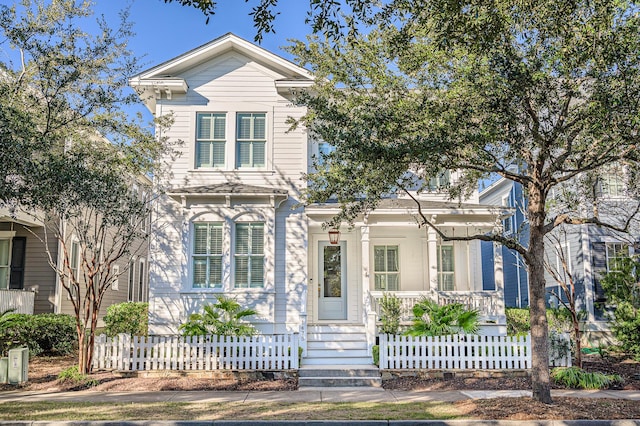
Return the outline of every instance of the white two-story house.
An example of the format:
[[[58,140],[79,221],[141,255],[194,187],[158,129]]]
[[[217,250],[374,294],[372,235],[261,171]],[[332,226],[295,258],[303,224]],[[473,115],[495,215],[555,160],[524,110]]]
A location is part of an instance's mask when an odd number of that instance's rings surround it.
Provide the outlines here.
[[[496,291],[482,291],[482,269],[479,242],[441,242],[435,232],[417,228],[413,215],[418,210],[414,200],[398,198],[382,201],[378,209],[332,235],[321,225],[337,211],[336,204],[303,205],[300,194],[306,184],[301,175],[311,170],[312,159],[323,146],[309,138],[304,128],[290,129],[289,118],[300,118],[306,111],[291,102],[297,91],[312,86],[313,76],[306,70],[231,33],[132,77],[130,83],[154,115],[173,114],[174,122],[166,136],[175,141],[182,141],[177,158],[167,158],[171,172],[166,196],[158,204],[153,226],[150,254],[150,333],[175,334],[188,316],[222,293],[259,312],[252,321],[263,333],[300,333],[304,364],[369,364],[375,338],[380,298],[385,291],[396,293],[409,309],[422,295],[447,303],[458,301],[479,309],[489,333],[504,333],[504,315],[500,261],[495,262]],[[449,234],[461,236],[493,230],[497,223],[494,209],[479,205],[477,196],[462,203],[449,203],[442,194],[421,195],[421,209]]]

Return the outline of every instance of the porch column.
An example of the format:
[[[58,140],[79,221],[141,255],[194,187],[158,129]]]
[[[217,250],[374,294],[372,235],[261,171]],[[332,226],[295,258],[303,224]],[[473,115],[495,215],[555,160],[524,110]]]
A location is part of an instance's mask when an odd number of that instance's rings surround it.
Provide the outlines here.
[[[437,246],[438,240],[436,231],[430,227],[429,227],[427,231],[428,271],[429,288],[425,290],[431,290],[436,291],[438,288],[438,276],[437,253]]]
[[[363,316],[366,332],[367,346],[368,354],[372,356],[372,347],[375,343],[376,325],[376,314],[371,305],[370,292],[369,285],[370,287],[370,254],[369,226],[366,224],[360,228],[361,232],[361,251],[362,273],[362,287],[363,309]]]
[[[505,308],[504,303],[504,274],[503,269],[502,246],[501,244],[495,242],[493,243],[494,259],[494,276],[496,297],[494,297],[493,303],[495,307],[495,312],[490,313],[493,317],[495,314],[498,318],[499,324],[506,324]]]

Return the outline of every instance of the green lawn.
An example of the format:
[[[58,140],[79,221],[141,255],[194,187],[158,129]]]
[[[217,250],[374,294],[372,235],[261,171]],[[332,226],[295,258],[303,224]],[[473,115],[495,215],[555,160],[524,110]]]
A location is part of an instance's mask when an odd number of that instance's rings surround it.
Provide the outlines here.
[[[446,402],[376,403],[365,402],[343,403],[278,403],[274,402],[254,403],[180,403],[176,402],[154,403],[82,403],[38,402],[30,403],[11,402],[0,404],[0,420],[10,421],[25,420],[37,421],[76,420],[202,420],[245,419],[256,420],[260,419],[279,420],[346,420],[350,419],[371,420],[408,420],[457,419],[464,417],[454,403]]]

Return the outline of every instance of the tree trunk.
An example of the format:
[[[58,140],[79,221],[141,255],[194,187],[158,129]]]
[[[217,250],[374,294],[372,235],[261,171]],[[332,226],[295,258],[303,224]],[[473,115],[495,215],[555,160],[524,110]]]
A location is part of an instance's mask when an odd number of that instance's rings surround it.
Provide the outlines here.
[[[580,368],[582,368],[581,345],[581,334],[579,320],[577,314],[575,303],[572,306],[572,320],[574,331],[575,340],[576,346],[576,356],[575,354],[576,361],[576,365]]]
[[[545,213],[545,198],[541,189],[533,185],[529,185],[529,198],[528,212],[530,227],[530,237],[527,261],[529,276],[530,316],[532,359],[532,390],[534,399],[546,404],[552,404],[550,385],[548,335],[548,325],[546,313],[546,288],[544,262],[544,235]]]

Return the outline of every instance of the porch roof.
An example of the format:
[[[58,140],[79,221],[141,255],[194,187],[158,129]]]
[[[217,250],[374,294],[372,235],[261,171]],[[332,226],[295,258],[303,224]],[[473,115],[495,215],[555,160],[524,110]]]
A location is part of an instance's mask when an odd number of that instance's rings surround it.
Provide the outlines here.
[[[228,182],[218,184],[206,185],[191,187],[175,188],[167,192],[169,196],[177,200],[185,198],[226,198],[237,197],[260,198],[268,198],[282,202],[288,198],[288,191],[283,189],[250,185],[239,183]]]
[[[496,206],[484,204],[463,203],[427,200],[419,200],[420,209],[424,214],[431,215],[435,214],[444,215],[463,215],[461,214],[492,216],[496,217],[510,214],[510,207]],[[377,208],[369,213],[369,215],[383,214],[387,215],[392,214],[413,214],[418,213],[418,205],[413,199],[405,198],[396,198],[392,199],[384,199],[379,202]],[[339,203],[335,202],[330,202],[326,203],[308,205],[305,210],[310,215],[316,214],[323,215],[337,213],[340,207]]]
[[[260,197],[268,197],[273,195],[277,195],[286,197],[290,194],[286,189],[270,188],[262,186],[247,185],[243,183],[226,182],[212,185],[193,186],[186,188],[176,188],[168,192],[170,197],[180,197],[185,196],[192,197],[218,195],[222,196],[229,195],[238,195]]]

